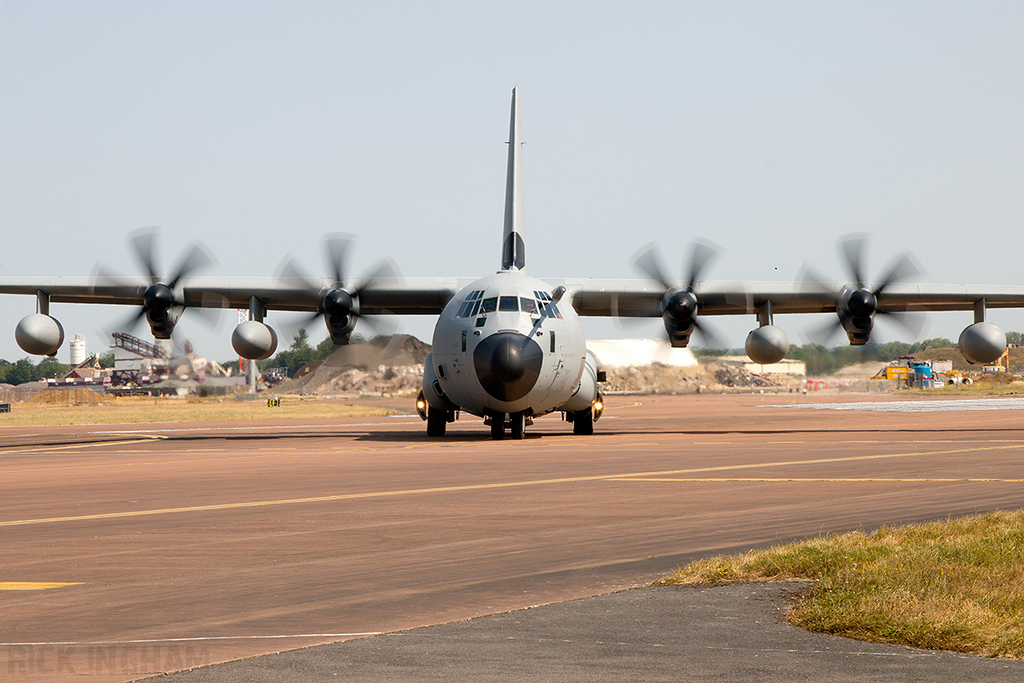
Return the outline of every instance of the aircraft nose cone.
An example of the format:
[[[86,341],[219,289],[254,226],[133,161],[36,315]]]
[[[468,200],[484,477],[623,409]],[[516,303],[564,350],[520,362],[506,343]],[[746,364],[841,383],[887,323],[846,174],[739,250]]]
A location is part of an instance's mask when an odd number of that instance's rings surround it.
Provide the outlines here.
[[[540,373],[543,360],[543,351],[534,340],[516,332],[499,332],[484,339],[475,347],[473,355],[474,365],[478,378],[486,392],[491,396],[501,401],[514,401],[526,396],[535,384]]]

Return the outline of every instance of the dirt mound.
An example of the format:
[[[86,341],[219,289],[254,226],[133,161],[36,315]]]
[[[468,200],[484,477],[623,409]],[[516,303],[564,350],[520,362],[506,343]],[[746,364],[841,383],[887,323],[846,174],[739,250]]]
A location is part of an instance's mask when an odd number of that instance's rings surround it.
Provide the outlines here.
[[[368,343],[341,347],[317,366],[310,365],[307,373],[285,382],[277,387],[276,392],[283,394],[311,394],[342,397],[377,396],[414,396],[421,390],[423,365],[431,346],[409,335],[397,335],[393,337],[379,337]],[[682,394],[702,392],[749,391],[753,388],[785,389],[779,382],[748,371],[742,365],[715,362],[700,366],[674,366],[656,363],[606,369],[607,380],[601,387],[605,393],[655,394]]]
[[[755,374],[738,365],[719,363],[710,363],[702,366],[680,367],[656,363],[649,365],[606,369],[607,382],[602,385],[602,391],[609,393],[650,394],[681,394],[698,393],[702,391],[722,392],[736,389],[765,388],[782,389],[783,385],[764,376]]]
[[[340,347],[314,369],[310,363],[310,372],[282,383],[275,389],[278,394],[310,394],[343,396],[416,394],[420,390],[423,364],[430,351],[429,345],[410,335],[379,336],[366,343],[349,345]]]

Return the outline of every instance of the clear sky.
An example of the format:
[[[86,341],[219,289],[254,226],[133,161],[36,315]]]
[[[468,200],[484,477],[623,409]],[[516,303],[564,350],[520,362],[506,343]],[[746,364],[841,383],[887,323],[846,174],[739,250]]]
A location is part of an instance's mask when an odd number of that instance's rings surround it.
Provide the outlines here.
[[[98,259],[125,273],[138,272],[126,249],[125,234],[141,226],[162,225],[165,269],[169,270],[189,241],[201,238],[220,259],[211,275],[272,275],[286,252],[325,275],[319,245],[324,232],[356,233],[355,272],[387,255],[409,276],[478,276],[499,266],[510,91],[519,85],[522,99],[528,272],[539,277],[635,277],[629,255],[655,239],[677,277],[690,239],[702,235],[726,251],[706,276],[714,280],[792,280],[806,261],[838,281],[846,279],[834,246],[839,235],[870,232],[868,273],[880,274],[892,254],[909,248],[926,267],[928,283],[1024,284],[1024,3],[1016,2],[317,2],[70,2],[0,1],[0,216],[3,226],[0,275],[89,275]],[[98,330],[126,315],[122,308],[53,304],[68,335],[84,334],[94,352],[107,347]],[[31,298],[0,295],[0,358],[23,358],[12,337],[17,320],[35,309]],[[216,335],[185,317],[179,327],[205,355],[221,360],[232,357],[229,315]],[[926,335],[955,337],[973,319],[969,312],[933,314]],[[778,316],[794,343],[825,317]],[[753,316],[719,324],[728,342],[740,346]],[[1024,330],[1024,313],[994,311],[989,318],[1007,330]],[[586,326],[591,337],[636,335],[602,320]],[[431,322],[407,318],[402,328],[429,341]],[[906,338],[879,323],[876,339]],[[656,335],[656,322],[638,331]]]

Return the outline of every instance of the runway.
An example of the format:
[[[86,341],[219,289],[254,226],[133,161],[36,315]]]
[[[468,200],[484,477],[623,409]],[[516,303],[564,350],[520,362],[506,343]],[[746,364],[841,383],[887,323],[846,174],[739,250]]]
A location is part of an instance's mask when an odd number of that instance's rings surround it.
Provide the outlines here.
[[[1024,409],[887,412],[872,410],[794,410],[791,406],[825,403],[812,396],[612,397],[593,437],[576,436],[555,416],[538,420],[524,441],[494,442],[475,418],[454,423],[443,440],[428,440],[416,416],[347,419],[12,429],[0,427],[0,589],[0,680],[123,681],[150,674],[590,596],[648,583],[694,557],[815,535],[1024,505]],[[863,395],[830,403],[876,402]]]

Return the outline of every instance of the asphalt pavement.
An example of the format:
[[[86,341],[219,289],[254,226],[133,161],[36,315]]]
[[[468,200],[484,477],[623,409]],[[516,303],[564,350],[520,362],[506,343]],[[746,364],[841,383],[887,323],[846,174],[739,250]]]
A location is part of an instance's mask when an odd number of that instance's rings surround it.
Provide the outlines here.
[[[804,631],[784,622],[790,600],[806,587],[807,583],[771,583],[704,587],[643,588],[396,633],[291,651],[151,678],[166,683],[371,681],[382,683],[446,681],[505,682],[528,681],[591,682],[616,681],[667,681],[850,682],[1024,681],[1024,662],[992,659],[862,642]]]

